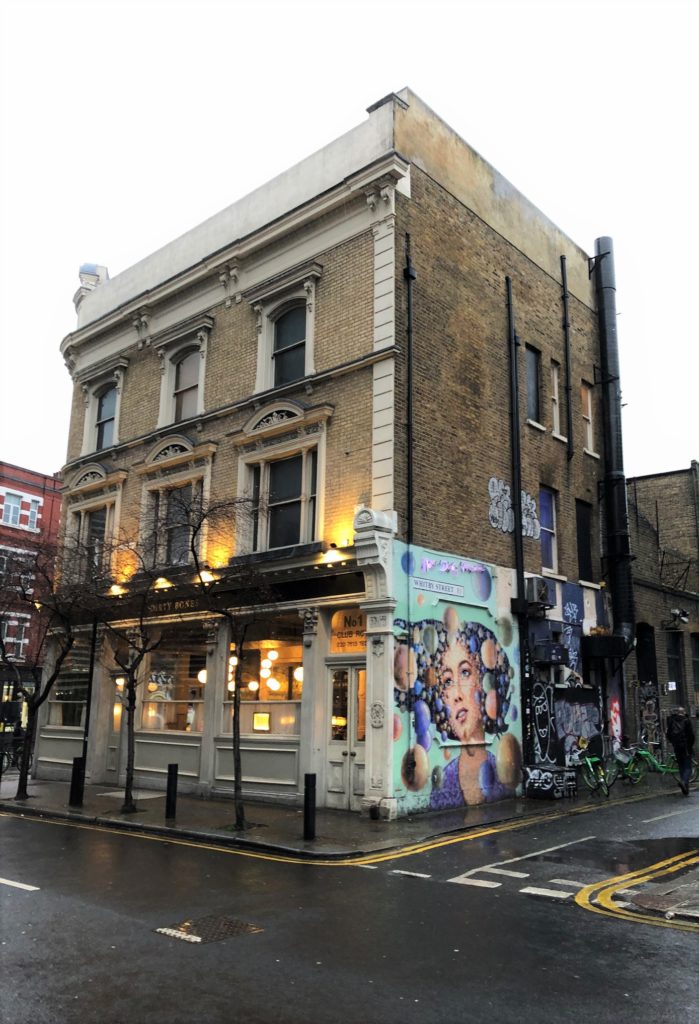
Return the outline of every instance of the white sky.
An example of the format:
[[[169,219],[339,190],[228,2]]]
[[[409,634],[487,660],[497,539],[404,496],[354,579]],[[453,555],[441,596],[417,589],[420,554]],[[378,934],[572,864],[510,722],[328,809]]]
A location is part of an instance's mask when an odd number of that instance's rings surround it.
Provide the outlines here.
[[[60,469],[66,454],[71,384],[58,347],[76,323],[72,302],[81,262],[99,262],[116,274],[362,121],[370,103],[407,85],[589,254],[597,236],[612,235],[615,245],[627,476],[685,468],[699,456],[697,402],[699,387],[696,302],[699,225],[696,176],[699,5],[693,0],[538,0],[355,0],[351,3],[259,0],[6,0],[0,6],[0,346],[0,459],[50,473]]]

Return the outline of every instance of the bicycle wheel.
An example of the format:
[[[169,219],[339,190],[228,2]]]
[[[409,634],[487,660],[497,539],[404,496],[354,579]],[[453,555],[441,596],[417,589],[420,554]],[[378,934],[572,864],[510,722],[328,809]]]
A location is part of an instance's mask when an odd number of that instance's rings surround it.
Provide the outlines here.
[[[581,772],[583,780],[589,789],[594,793],[599,788],[599,782],[595,772],[589,763],[586,762],[581,765]]]
[[[648,762],[643,758],[638,756],[634,759],[633,766],[638,774],[634,784],[640,781],[644,778],[648,771]]]
[[[11,753],[8,749],[4,749],[1,753],[2,765],[2,772],[5,773],[10,770],[11,762]]]
[[[638,784],[645,774],[645,763],[633,758],[624,768],[624,777],[633,785]]]
[[[595,766],[595,774],[597,779],[598,785],[605,797],[609,797],[609,787],[604,766],[600,763]]]
[[[675,757],[674,753],[668,756],[667,765],[675,780],[679,782],[680,778],[679,769],[676,756]],[[699,775],[699,765],[696,760],[692,760],[691,765],[689,782],[696,782]]]
[[[621,766],[619,762],[615,760],[612,760],[605,764],[605,771],[607,783],[610,789],[622,774],[620,770]]]

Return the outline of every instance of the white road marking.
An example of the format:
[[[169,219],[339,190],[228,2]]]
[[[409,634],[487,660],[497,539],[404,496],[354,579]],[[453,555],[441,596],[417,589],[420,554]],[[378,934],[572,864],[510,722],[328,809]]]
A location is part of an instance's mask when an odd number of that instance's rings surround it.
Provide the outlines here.
[[[554,878],[556,879],[549,879],[548,882],[550,884],[557,884],[575,887],[577,889],[585,887],[588,883],[583,882],[575,880]]]
[[[529,887],[525,887],[518,891],[525,893],[561,899],[565,899],[573,896],[574,893],[531,886]]]
[[[162,928],[155,929],[156,932],[175,938],[193,943],[201,943],[201,936],[194,935],[174,928],[164,927]]]
[[[627,895],[632,896],[637,894],[637,890],[629,889],[620,889],[615,892],[622,895]]]
[[[467,878],[480,871],[487,871],[494,868],[500,868],[504,865],[515,863],[524,860],[529,859],[573,845],[597,838],[594,836],[588,836],[580,839],[541,850],[525,855],[498,862],[493,863],[472,869],[458,876],[448,879],[448,881],[458,883]]]
[[[634,906],[631,902],[627,901],[621,901],[614,899],[614,907],[624,909]]]
[[[2,878],[0,878],[0,884],[6,885],[20,889],[28,891],[39,891],[39,887],[34,886]]]
[[[487,867],[476,869],[478,871],[485,871],[489,873],[501,875],[514,878],[525,878],[529,877],[529,873],[515,871],[493,867]]]
[[[491,888],[500,887],[502,883],[490,880],[480,879],[464,875],[447,880],[458,884],[468,885],[480,887]]]
[[[365,864],[355,864],[353,866],[365,869],[373,870],[377,870],[377,865]]]
[[[642,823],[649,823],[665,819],[671,817],[679,815],[684,814],[693,809],[692,807],[688,807],[683,809],[647,819],[642,820]]]
[[[431,878],[430,874],[421,873],[395,869],[390,872],[392,874],[427,879]]]

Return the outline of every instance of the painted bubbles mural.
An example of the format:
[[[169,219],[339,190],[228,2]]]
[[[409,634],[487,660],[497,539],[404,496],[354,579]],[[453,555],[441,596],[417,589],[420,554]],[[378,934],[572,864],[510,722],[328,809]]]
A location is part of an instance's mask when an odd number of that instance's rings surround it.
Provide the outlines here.
[[[396,642],[394,666],[394,755],[396,792],[407,810],[445,808],[494,801],[514,794],[521,782],[521,733],[518,652],[513,621],[509,614],[497,618],[492,568],[481,563],[397,544],[398,584],[395,622]]]

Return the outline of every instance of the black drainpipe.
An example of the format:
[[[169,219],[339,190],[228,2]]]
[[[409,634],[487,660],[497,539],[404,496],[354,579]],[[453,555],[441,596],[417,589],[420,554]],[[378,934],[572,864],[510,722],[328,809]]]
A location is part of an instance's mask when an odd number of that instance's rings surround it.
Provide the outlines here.
[[[530,763],[532,758],[531,741],[531,666],[529,650],[528,621],[528,605],[525,594],[521,493],[521,454],[518,370],[518,349],[521,345],[515,330],[515,326],[511,279],[506,276],[508,327],[508,341],[510,372],[510,423],[512,479],[512,504],[514,516],[514,547],[517,597],[511,600],[511,611],[517,619],[519,632],[521,695],[523,722],[523,744],[524,764]]]
[[[406,425],[407,463],[406,483],[407,488],[406,529],[406,542],[409,548],[413,545],[413,283],[417,277],[416,272],[411,262],[410,245],[410,235],[406,233],[405,240],[405,246],[406,264],[404,270],[404,277],[407,283],[407,351],[406,355],[407,375],[407,421]]]
[[[567,278],[567,268],[565,255],[561,255],[560,259],[561,267],[563,299],[563,322],[565,349],[565,383],[567,430],[567,457],[568,461],[572,460],[574,454],[573,439],[572,400],[571,377],[571,355],[569,309],[569,296]]]
[[[628,653],[634,642],[634,611],[626,488],[623,461],[620,378],[616,320],[614,253],[612,239],[607,236],[596,239],[594,267],[600,335],[602,404],[603,414],[605,471],[604,486],[607,544],[607,561],[614,618],[614,632],[624,637]]]

